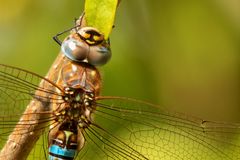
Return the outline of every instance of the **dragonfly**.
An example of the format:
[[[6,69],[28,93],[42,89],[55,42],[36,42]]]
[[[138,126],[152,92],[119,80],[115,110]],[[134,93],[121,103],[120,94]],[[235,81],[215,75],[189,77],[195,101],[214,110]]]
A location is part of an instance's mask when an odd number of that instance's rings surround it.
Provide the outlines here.
[[[54,38],[61,46],[61,51],[48,73],[45,77],[23,69],[11,66],[0,64],[0,159],[11,159],[15,160],[28,159],[81,160],[102,160],[106,159],[117,160],[208,160],[216,159],[219,160],[236,160],[240,159],[240,123],[228,123],[209,121],[198,118],[181,113],[166,110],[164,107],[143,101],[125,97],[105,96],[101,96],[102,81],[100,72],[96,66],[106,64],[111,56],[110,44],[109,40],[105,40],[103,35],[95,28],[91,27],[85,27],[77,24],[71,31],[70,35],[62,42],[56,37]]]

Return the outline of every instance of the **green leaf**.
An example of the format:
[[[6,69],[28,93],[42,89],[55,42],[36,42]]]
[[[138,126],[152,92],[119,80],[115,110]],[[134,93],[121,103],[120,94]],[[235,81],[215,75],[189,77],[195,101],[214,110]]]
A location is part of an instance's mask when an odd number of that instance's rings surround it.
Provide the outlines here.
[[[90,26],[96,28],[102,33],[104,34],[106,40],[107,38],[108,40],[109,35],[111,32],[113,26],[116,10],[118,2],[118,0],[85,0],[85,14],[86,22],[87,26]]]

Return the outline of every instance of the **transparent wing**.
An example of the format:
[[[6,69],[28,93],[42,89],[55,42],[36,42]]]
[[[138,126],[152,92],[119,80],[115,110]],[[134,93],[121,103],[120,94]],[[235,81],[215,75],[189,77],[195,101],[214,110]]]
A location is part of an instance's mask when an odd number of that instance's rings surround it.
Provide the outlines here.
[[[95,159],[93,160],[114,159],[143,160],[147,159],[152,160],[211,160],[215,159],[220,160],[236,160],[240,159],[240,124],[230,124],[206,121],[196,118],[187,116],[183,114],[170,112],[167,111],[158,106],[148,103],[127,98],[113,97],[99,97],[97,103],[97,111],[94,113],[95,117],[94,122],[84,133],[86,140],[85,146],[76,159]]]
[[[45,130],[36,143],[28,157],[27,160],[48,160],[48,130]]]
[[[240,131],[239,124],[231,124],[206,121],[196,118],[177,113],[169,112],[157,106],[144,102],[126,98],[112,97],[98,97],[96,105],[97,109],[94,115],[94,123],[88,128],[83,131],[85,139],[85,147],[77,154],[76,159],[87,160],[92,159],[96,160],[113,159],[117,159],[142,160],[146,159],[155,160],[183,160],[187,159],[198,160],[210,160],[214,159],[221,160],[235,160],[240,159],[240,144],[239,135]],[[52,117],[49,114],[49,105],[53,103],[64,103],[58,98],[61,98],[61,89],[49,80],[30,72],[10,66],[0,65],[0,147],[3,147],[10,133],[17,128],[16,135],[23,137],[26,135],[33,134],[40,129],[42,135],[35,146],[21,145],[22,148],[33,148],[33,149],[28,159],[47,159],[48,135],[48,127]],[[27,118],[21,124],[17,123],[21,117]],[[24,112],[27,105],[31,108],[28,112]],[[39,124],[39,127],[30,127]],[[30,130],[25,129],[30,128]]]
[[[18,135],[20,139],[27,135],[32,134],[36,132],[41,130],[41,133],[48,126],[51,119],[50,114],[49,107],[51,103],[59,103],[59,97],[61,97],[61,93],[59,88],[53,83],[47,79],[36,74],[17,68],[0,64],[0,148],[2,149],[8,138],[10,134],[15,129],[15,135]],[[21,117],[22,122],[17,123]],[[23,147],[28,147],[27,145]],[[12,150],[11,154],[14,152]],[[27,111],[24,110],[27,108]],[[29,128],[29,130],[26,129]],[[21,144],[18,145],[21,146]]]

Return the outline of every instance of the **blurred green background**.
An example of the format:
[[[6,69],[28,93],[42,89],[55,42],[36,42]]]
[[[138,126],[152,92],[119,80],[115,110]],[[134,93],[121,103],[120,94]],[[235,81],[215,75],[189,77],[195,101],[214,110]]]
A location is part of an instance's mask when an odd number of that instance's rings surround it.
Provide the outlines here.
[[[239,0],[170,0],[166,1],[162,0],[155,1],[151,0],[122,0],[117,12],[115,27],[110,37],[113,55],[110,63],[100,68],[103,76],[103,95],[110,95],[131,97],[150,101],[174,110],[201,117],[208,120],[235,121],[239,122],[240,106],[240,6]],[[12,65],[33,71],[41,75],[45,75],[61,48],[51,39],[54,35],[74,25],[74,18],[79,16],[83,11],[84,1],[78,0],[37,0],[33,1],[27,0],[0,0],[0,63]]]

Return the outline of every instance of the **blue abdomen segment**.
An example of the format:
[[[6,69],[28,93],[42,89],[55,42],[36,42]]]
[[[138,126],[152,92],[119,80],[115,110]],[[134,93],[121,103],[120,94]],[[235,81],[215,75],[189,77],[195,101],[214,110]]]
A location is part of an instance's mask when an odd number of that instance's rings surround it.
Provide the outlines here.
[[[72,149],[61,148],[60,146],[55,145],[51,145],[49,148],[49,159],[52,160],[73,160],[76,152],[76,150]]]

